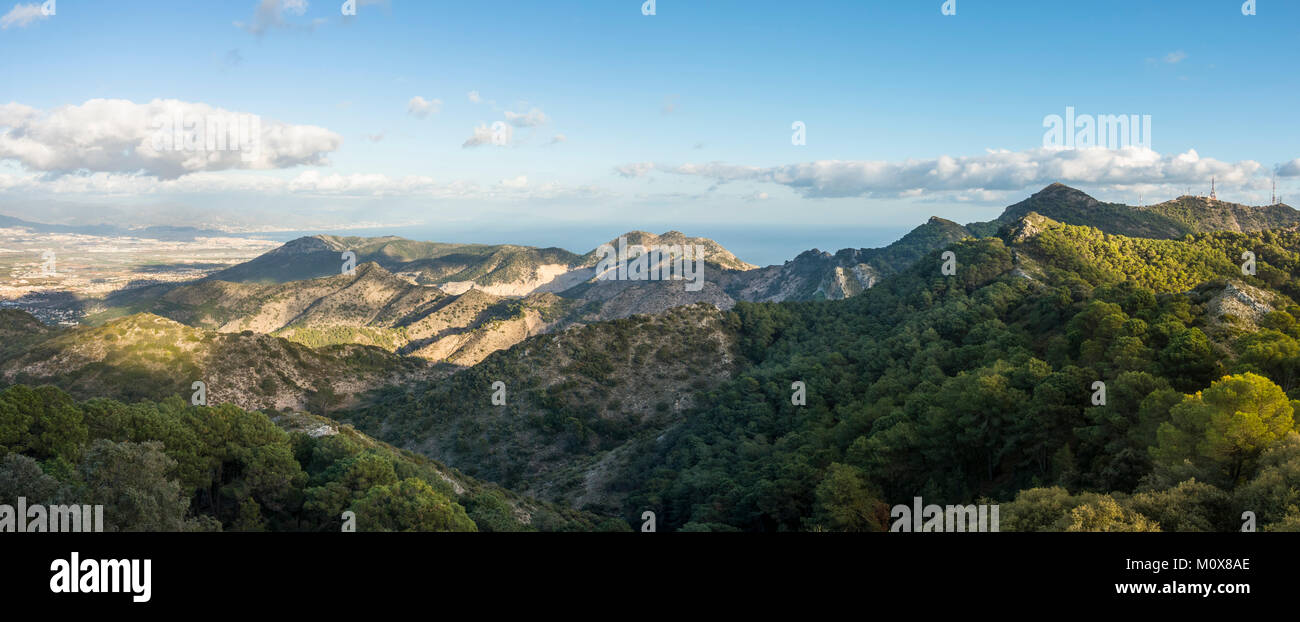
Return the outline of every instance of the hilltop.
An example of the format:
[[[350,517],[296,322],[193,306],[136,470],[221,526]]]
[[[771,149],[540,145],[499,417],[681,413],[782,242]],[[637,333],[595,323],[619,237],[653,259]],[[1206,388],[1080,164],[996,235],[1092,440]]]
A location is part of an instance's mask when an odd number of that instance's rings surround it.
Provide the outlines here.
[[[1184,196],[1150,206],[1132,206],[1116,203],[1104,203],[1078,190],[1055,182],[1024,200],[1008,207],[997,220],[987,223],[976,223],[968,226],[986,235],[992,235],[998,226],[1014,222],[1032,212],[1069,224],[1095,227],[1107,233],[1145,238],[1178,239],[1188,234],[1217,231],[1250,232],[1291,226],[1300,223],[1300,212],[1284,204],[1256,207],[1194,196]]]
[[[625,233],[607,242],[607,245],[617,250],[622,240],[628,246],[639,245],[647,248],[657,246],[701,246],[704,250],[704,259],[706,264],[716,269],[744,271],[758,267],[742,261],[716,241],[708,238],[687,236],[679,231],[669,231],[659,235],[638,230]],[[595,249],[582,256],[579,267],[595,267],[599,259],[598,251]]]
[[[580,257],[559,248],[537,248],[513,245],[461,244],[415,241],[393,236],[370,238],[317,235],[297,239],[252,260],[210,275],[209,280],[243,283],[279,283],[337,275],[341,273],[344,261],[341,256],[346,251],[355,252],[357,265],[371,261],[394,273],[408,273],[420,283],[440,284],[474,283],[486,288],[503,284],[534,283],[539,286],[549,281],[552,272],[575,265]]]

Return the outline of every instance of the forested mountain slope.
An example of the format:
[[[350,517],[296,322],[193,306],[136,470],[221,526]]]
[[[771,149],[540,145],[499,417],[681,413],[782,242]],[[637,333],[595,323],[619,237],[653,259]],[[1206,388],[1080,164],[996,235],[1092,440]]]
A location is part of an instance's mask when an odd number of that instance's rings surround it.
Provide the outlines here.
[[[853,299],[825,304],[737,305],[741,350],[752,364],[730,382],[698,397],[697,405],[664,440],[640,445],[623,485],[633,489],[627,508],[658,506],[672,527],[698,529],[878,529],[888,520],[883,508],[921,495],[938,503],[964,503],[986,498],[1003,502],[1003,529],[1237,529],[1242,511],[1254,511],[1269,529],[1299,527],[1300,441],[1293,428],[1300,355],[1296,279],[1300,274],[1300,232],[1197,234],[1187,241],[1127,239],[1030,215],[993,238],[956,243],[957,273],[944,277],[937,253]],[[1244,276],[1235,259],[1248,250],[1260,256],[1258,276]],[[790,404],[793,381],[808,383],[807,407]],[[1097,382],[1105,383],[1104,405],[1097,403]],[[1250,309],[1239,316],[1224,309]]]
[[[16,385],[0,391],[0,500],[11,505],[21,496],[34,506],[72,503],[104,505],[105,531],[254,531],[271,530],[340,531],[351,511],[356,531],[441,531],[628,530],[625,523],[532,500],[468,477],[424,457],[398,450],[330,420],[301,413],[266,414],[246,411],[232,405],[192,406],[177,397],[128,404],[100,398],[79,402],[57,388]]]
[[[638,428],[613,414],[609,403],[624,390],[611,379],[595,387],[537,384],[523,368],[487,367],[460,373],[431,391],[406,395],[350,417],[384,437],[428,439],[415,446],[491,479],[602,508],[616,502],[627,519],[652,508],[668,528],[697,530],[878,529],[887,523],[887,507],[921,495],[937,503],[1002,502],[1004,529],[1232,529],[1242,510],[1256,511],[1266,529],[1289,529],[1300,521],[1294,510],[1300,485],[1300,439],[1294,431],[1300,357],[1296,277],[1300,275],[1300,233],[1295,229],[1249,233],[1204,233],[1183,240],[1135,239],[1062,223],[1031,213],[988,238],[962,240],[948,247],[956,256],[956,274],[946,277],[937,251],[858,296],[841,301],[738,305],[719,320],[740,356],[737,370],[721,376],[697,375],[689,405],[652,434],[631,434],[614,449],[601,441]],[[555,407],[471,430],[452,405],[487,400],[492,379],[543,389]],[[554,484],[567,465],[602,465],[577,471],[618,495],[573,494]],[[569,443],[556,447],[556,433],[537,434],[547,417],[594,412],[590,423],[578,416]],[[519,360],[543,344],[526,341],[487,360]],[[1259,257],[1255,275],[1243,274],[1240,258],[1247,250]],[[806,383],[807,405],[792,405],[793,382]],[[478,450],[464,448],[465,438],[485,439]],[[540,452],[547,466],[527,462]]]

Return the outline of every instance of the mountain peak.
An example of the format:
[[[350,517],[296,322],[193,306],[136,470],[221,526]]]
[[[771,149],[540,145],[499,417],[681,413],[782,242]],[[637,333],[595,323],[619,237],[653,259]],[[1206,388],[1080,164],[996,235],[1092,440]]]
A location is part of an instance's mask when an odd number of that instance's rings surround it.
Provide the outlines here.
[[[1248,232],[1300,224],[1300,212],[1284,206],[1253,207],[1199,196],[1183,196],[1157,204],[1137,207],[1116,203],[1098,201],[1085,193],[1060,183],[1053,183],[1026,199],[1007,208],[993,224],[1009,225],[1034,212],[1061,223],[1093,227],[1110,234],[1159,239],[1178,239],[1189,233],[1216,231]]]
[[[339,275],[351,279],[359,280],[364,279],[377,279],[392,278],[393,276],[391,272],[375,261],[366,261],[355,266],[354,274],[350,275],[343,273]]]
[[[279,254],[305,254],[315,252],[336,250],[338,246],[336,242],[326,236],[316,235],[312,236],[305,236],[291,240],[285,243],[277,249],[273,249],[270,253]]]
[[[935,226],[946,226],[944,227],[953,226],[959,227],[963,226],[956,222],[936,216],[931,216],[927,221],[926,225]]]
[[[1054,182],[1035,193],[1030,198],[1045,199],[1067,199],[1083,200],[1092,203],[1097,203],[1098,201],[1086,193],[1082,191],[1059,182]]]
[[[620,239],[625,239],[628,245],[652,246],[661,244],[666,245],[699,245],[705,248],[704,258],[708,263],[732,270],[750,270],[758,267],[741,260],[716,241],[708,238],[688,236],[678,230],[671,230],[658,235],[640,230],[634,230],[623,234],[606,243],[617,249]],[[584,256],[584,265],[596,265],[596,249]]]

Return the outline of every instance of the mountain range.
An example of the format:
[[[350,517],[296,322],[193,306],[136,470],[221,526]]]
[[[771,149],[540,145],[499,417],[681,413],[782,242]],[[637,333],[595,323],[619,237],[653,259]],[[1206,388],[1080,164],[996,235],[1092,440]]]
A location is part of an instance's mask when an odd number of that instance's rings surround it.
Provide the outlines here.
[[[753,267],[708,239],[633,231],[621,236],[628,244],[704,246],[704,286],[693,292],[680,281],[597,279],[601,253],[506,245],[443,244],[394,238],[305,237],[200,280],[118,291],[84,327],[49,328],[17,310],[0,313],[0,379],[9,384],[54,384],[78,399],[160,400],[189,393],[192,380],[206,381],[210,400],[289,417],[310,413],[353,424],[365,434],[541,502],[634,522],[643,508],[656,508],[668,530],[879,530],[882,506],[918,494],[961,500],[1001,499],[1010,525],[1018,529],[1148,528],[1226,529],[1242,504],[1266,504],[1269,529],[1300,525],[1278,481],[1300,490],[1300,470],[1285,465],[1300,451],[1293,415],[1300,398],[1300,213],[1286,205],[1252,207],[1192,196],[1144,207],[1105,203],[1057,183],[1007,208],[996,220],[962,225],[934,217],[886,248],[805,252],[779,266]],[[1204,396],[1248,395],[1281,415],[1252,426],[1250,448],[1211,451],[1197,438],[1239,438],[1242,433],[1207,430],[1216,421]],[[1087,401],[1098,380],[1110,389],[1109,401]],[[343,269],[347,252],[355,253],[355,270]]]
[[[1300,223],[1300,213],[1286,205],[1253,207],[1189,196],[1152,206],[1134,207],[1102,202],[1061,184],[1054,184],[1008,208],[997,220],[963,225],[934,217],[885,248],[842,250],[832,253],[811,249],[780,265],[758,267],[743,262],[716,242],[671,231],[658,236],[637,230],[620,236],[629,245],[701,245],[705,250],[705,273],[700,291],[690,291],[673,281],[597,280],[597,251],[579,255],[558,248],[422,242],[393,237],[363,238],[322,235],[298,238],[256,258],[187,284],[163,284],[123,291],[107,298],[107,308],[89,318],[94,323],[132,313],[151,313],[189,325],[224,332],[250,331],[276,335],[311,346],[357,343],[429,360],[467,366],[529,337],[574,326],[705,302],[727,311],[738,301],[763,302],[834,300],[857,295],[933,251],[965,238],[988,237],[1032,212],[1065,224],[1095,224],[1105,233],[1135,237],[1173,239],[1201,231],[1255,231]],[[343,253],[351,251],[357,264],[353,274],[342,274]]]

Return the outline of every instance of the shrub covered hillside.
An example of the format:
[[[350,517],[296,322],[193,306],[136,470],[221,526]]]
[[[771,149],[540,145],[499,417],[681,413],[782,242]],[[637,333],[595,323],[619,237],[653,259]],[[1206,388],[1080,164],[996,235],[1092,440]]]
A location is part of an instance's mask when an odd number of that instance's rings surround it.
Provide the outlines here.
[[[213,407],[186,405],[179,397],[127,404],[103,398],[79,402],[55,387],[14,385],[0,392],[0,503],[14,504],[21,495],[30,504],[103,504],[106,531],[259,530],[341,530],[344,511],[354,511],[357,531],[457,531],[628,530],[626,523],[536,502],[463,476],[424,457],[398,450],[328,420],[308,415],[278,415],[275,422],[262,412],[249,412],[229,404]]]
[[[712,306],[699,304],[674,308],[658,316],[640,315],[531,338],[506,351],[496,352],[477,365],[434,383],[382,389],[369,396],[368,404],[340,415],[371,435],[455,465],[472,476],[488,479],[522,493],[569,503],[602,513],[619,514],[627,490],[608,479],[626,457],[623,448],[636,439],[654,439],[679,422],[691,406],[694,394],[729,379],[738,358],[731,330],[723,323],[725,315]]]
[[[312,348],[273,336],[248,333],[221,333],[198,329],[150,314],[136,314],[108,322],[104,325],[44,330],[22,341],[19,348],[0,348],[0,383],[33,385],[52,384],[79,398],[110,397],[130,402],[142,399],[158,400],[170,395],[189,395],[194,381],[205,381],[211,403],[230,402],[247,409],[308,409],[323,416],[349,401],[352,396],[375,387],[438,375],[438,370],[422,360],[401,356],[373,347],[350,344]],[[20,312],[0,316],[0,332],[24,330],[31,316]]]
[[[630,518],[646,508],[659,510],[661,528],[700,530],[876,530],[888,527],[888,507],[921,496],[931,503],[1000,502],[1003,530],[1238,530],[1243,511],[1254,511],[1262,529],[1300,529],[1300,440],[1294,418],[1300,396],[1300,280],[1300,231],[1195,234],[1176,240],[1127,238],[1030,215],[1002,228],[998,236],[955,243],[956,274],[944,277],[938,252],[853,299],[823,303],[740,304],[733,310],[739,348],[750,364],[731,380],[698,396],[696,406],[664,438],[640,443],[620,482],[632,492],[623,511]],[[807,406],[791,404],[794,381],[807,383]],[[1245,252],[1255,253],[1254,275],[1243,270]]]

